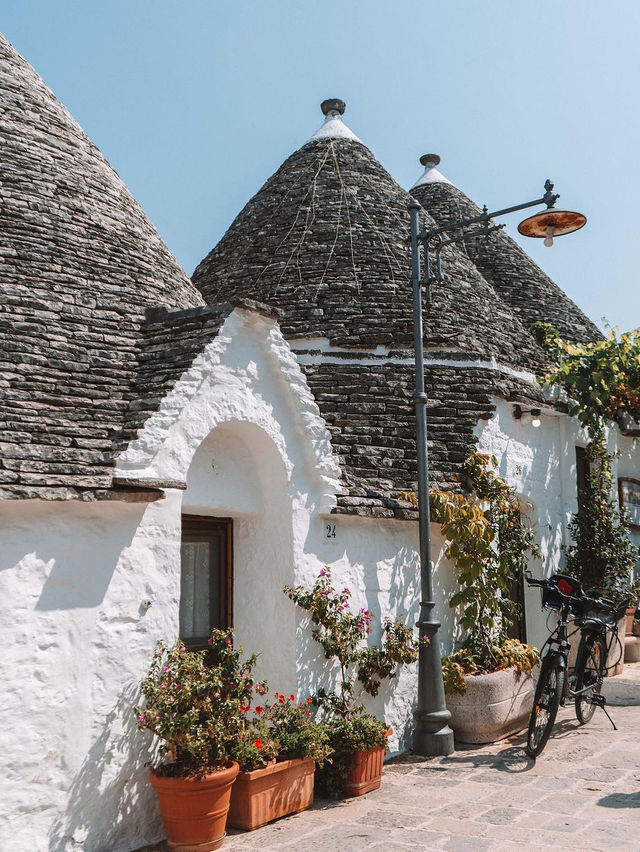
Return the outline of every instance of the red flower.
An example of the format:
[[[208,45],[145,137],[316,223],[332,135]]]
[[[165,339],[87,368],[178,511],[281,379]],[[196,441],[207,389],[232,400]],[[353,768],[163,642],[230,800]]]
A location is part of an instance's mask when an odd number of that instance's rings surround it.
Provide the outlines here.
[[[258,750],[262,749],[262,743],[261,739],[255,739],[254,741],[254,745]]]
[[[255,709],[255,713],[257,714],[261,714],[262,713],[264,708],[261,706],[257,706]]]
[[[311,703],[313,699],[311,697],[307,697],[307,699],[306,699],[308,703]]]
[[[279,697],[279,701],[280,703],[284,703],[285,699],[284,696],[280,695]]]
[[[295,701],[295,695],[291,694],[289,698],[290,701]]]
[[[305,714],[308,718],[310,715],[310,711],[306,710],[305,713]]]

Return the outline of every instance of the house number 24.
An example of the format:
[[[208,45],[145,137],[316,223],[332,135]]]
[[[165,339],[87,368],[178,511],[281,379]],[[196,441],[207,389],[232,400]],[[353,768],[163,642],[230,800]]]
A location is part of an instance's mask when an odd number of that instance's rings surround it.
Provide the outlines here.
[[[336,524],[326,524],[325,528],[326,532],[326,539],[336,539]]]

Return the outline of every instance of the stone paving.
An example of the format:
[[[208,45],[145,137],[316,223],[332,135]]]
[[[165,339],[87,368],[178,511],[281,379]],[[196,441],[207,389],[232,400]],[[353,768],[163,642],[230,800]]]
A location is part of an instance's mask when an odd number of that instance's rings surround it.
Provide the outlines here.
[[[229,833],[223,848],[229,852],[287,850],[330,852],[355,852],[359,850],[468,850],[501,849],[640,850],[640,706],[618,706],[609,708],[619,730],[615,732],[601,710],[585,728],[578,725],[572,707],[561,710],[553,734],[543,754],[534,763],[522,750],[523,735],[485,747],[462,747],[449,757],[424,760],[406,754],[386,764],[381,789],[365,796],[336,803],[317,801],[312,809],[248,833]],[[144,852],[165,852],[165,844],[145,848]]]

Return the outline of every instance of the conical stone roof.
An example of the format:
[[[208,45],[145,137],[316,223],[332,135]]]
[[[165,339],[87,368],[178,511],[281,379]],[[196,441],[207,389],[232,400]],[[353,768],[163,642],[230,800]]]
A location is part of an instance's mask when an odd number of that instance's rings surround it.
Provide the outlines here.
[[[0,410],[0,487],[2,495],[59,498],[94,495],[96,489],[110,486],[114,453],[130,397],[145,308],[152,305],[176,309],[203,305],[202,299],[115,172],[27,62],[0,35],[0,369],[3,377]]]
[[[579,308],[537,265],[515,241],[502,231],[497,231],[490,238],[472,237],[465,239],[465,247],[469,257],[483,276],[527,329],[536,321],[548,322],[555,326],[564,338],[579,342],[589,342],[601,339],[602,335],[596,326]],[[481,213],[481,209],[437,169],[440,159],[437,155],[425,155],[420,159],[426,170],[410,191],[440,227],[458,219],[475,217]]]
[[[337,347],[412,347],[413,335],[410,275],[408,193],[399,186],[365,146],[345,126],[339,116],[329,114],[322,129],[290,156],[243,209],[218,244],[196,268],[192,279],[208,303],[237,298],[253,298],[284,311],[282,329],[288,338],[324,337]],[[425,306],[425,343],[429,348],[453,350],[477,357],[493,357],[504,363],[534,367],[544,359],[530,335],[464,254],[452,247],[443,254],[447,275],[445,286],[434,289],[432,303]]]

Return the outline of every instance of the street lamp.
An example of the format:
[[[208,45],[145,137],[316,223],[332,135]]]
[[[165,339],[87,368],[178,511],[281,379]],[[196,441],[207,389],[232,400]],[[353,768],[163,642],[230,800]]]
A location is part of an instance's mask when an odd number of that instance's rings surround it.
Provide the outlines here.
[[[410,203],[414,336],[416,380],[414,398],[416,418],[419,526],[421,581],[421,599],[418,623],[420,638],[429,640],[428,644],[421,643],[418,667],[418,697],[414,728],[413,747],[417,754],[430,756],[450,754],[454,748],[454,736],[448,725],[451,713],[446,709],[438,632],[440,624],[436,619],[430,547],[430,522],[426,407],[428,399],[425,391],[423,341],[422,300],[423,288],[427,300],[431,299],[431,283],[444,281],[441,266],[441,252],[447,246],[471,236],[486,237],[505,226],[492,224],[492,218],[543,204],[546,209],[524,220],[517,228],[523,235],[545,239],[545,245],[551,246],[555,237],[578,230],[586,224],[586,217],[577,212],[556,210],[554,206],[559,196],[553,193],[553,184],[548,179],[545,184],[545,194],[539,199],[505,208],[489,213],[485,205],[480,215],[423,231],[419,227],[420,204],[414,199]],[[432,249],[435,253],[435,270],[432,272]]]

